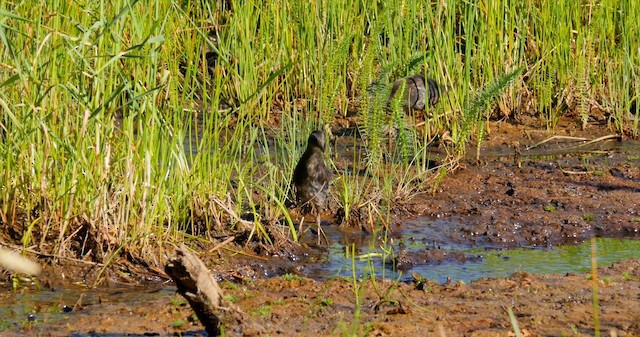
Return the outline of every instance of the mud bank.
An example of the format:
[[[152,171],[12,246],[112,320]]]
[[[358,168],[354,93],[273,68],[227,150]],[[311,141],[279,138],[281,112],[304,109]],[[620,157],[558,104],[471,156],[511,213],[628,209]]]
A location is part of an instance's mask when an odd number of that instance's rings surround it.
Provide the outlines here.
[[[523,336],[593,336],[595,325],[593,299],[594,284],[589,274],[539,275],[518,272],[506,278],[482,279],[469,284],[457,283],[442,285],[427,281],[424,285],[367,280],[354,283],[346,278],[320,282],[305,278],[281,278],[259,279],[242,283],[223,282],[227,298],[233,300],[257,326],[254,331],[237,331],[227,326],[227,336],[338,336],[352,334],[371,336],[514,336],[507,309],[513,309]],[[16,329],[2,331],[3,336],[39,335],[44,336],[115,336],[128,335],[167,336],[179,334],[191,336],[205,335],[185,301],[168,288],[135,292],[146,294],[142,302],[120,294],[120,298],[106,295],[92,303],[88,300],[86,304],[49,322],[46,313],[36,314],[37,320]],[[598,268],[599,324],[604,336],[614,331],[618,336],[640,336],[640,260],[627,260]]]

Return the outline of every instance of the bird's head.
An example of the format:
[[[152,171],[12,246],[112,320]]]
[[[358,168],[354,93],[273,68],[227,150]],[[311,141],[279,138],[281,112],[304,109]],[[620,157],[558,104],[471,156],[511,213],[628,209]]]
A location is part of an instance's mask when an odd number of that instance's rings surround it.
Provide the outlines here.
[[[323,152],[324,152],[325,146],[325,140],[324,133],[320,130],[316,130],[311,133],[308,140],[308,149],[314,148],[314,147],[318,148]]]

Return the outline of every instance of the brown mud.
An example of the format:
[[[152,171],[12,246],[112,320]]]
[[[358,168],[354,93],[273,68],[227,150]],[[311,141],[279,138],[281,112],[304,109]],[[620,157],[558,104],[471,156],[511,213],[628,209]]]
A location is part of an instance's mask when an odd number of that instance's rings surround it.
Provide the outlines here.
[[[470,164],[442,182],[434,195],[416,199],[410,208],[411,213],[447,220],[465,224],[451,237],[452,241],[499,244],[504,247],[531,245],[545,246],[581,242],[590,237],[636,237],[640,235],[640,142],[612,139],[593,144],[589,147],[581,147],[584,142],[566,141],[551,142],[544,151],[538,150],[535,156],[528,156],[524,144],[536,144],[551,137],[538,131],[537,137],[532,138],[533,131],[527,132],[510,124],[502,124],[497,127],[500,133],[489,139],[489,152],[506,154],[499,158],[483,157],[479,163]],[[586,137],[596,139],[604,136],[585,132],[569,132],[565,130],[554,134],[566,133],[565,137]],[[540,153],[564,153],[568,154],[544,155]],[[520,144],[517,152],[513,143]]]
[[[507,309],[512,308],[523,336],[594,336],[593,283],[588,274],[540,275],[518,272],[506,278],[481,279],[466,285],[461,283],[443,284],[428,283],[419,290],[414,284],[396,283],[388,280],[366,281],[354,288],[353,282],[341,278],[322,282],[306,278],[287,280],[280,278],[258,279],[239,284],[223,283],[227,298],[232,299],[256,325],[252,331],[233,331],[233,327],[227,327],[227,335],[264,336],[339,336],[350,335],[385,336],[515,336]],[[5,336],[39,335],[44,336],[112,336],[135,335],[153,336],[182,335],[204,335],[204,330],[197,322],[193,322],[193,312],[177,294],[167,290],[152,292],[148,290],[137,295],[144,294],[145,301],[101,301],[89,302],[54,322],[26,324],[18,330],[6,330],[0,334]],[[598,268],[599,325],[603,335],[640,336],[640,260],[626,260]],[[45,312],[36,317],[47,317]]]
[[[294,251],[283,250],[280,258],[262,255],[257,251],[236,253],[243,248],[230,243],[226,248],[207,253],[216,244],[202,246],[201,257],[223,283],[227,296],[262,328],[251,331],[237,331],[227,326],[227,335],[266,336],[368,335],[374,336],[515,336],[507,309],[512,308],[523,336],[593,336],[596,323],[594,312],[594,290],[597,286],[599,324],[603,335],[640,336],[640,259],[626,260],[598,267],[596,283],[591,280],[591,274],[564,274],[538,275],[518,272],[506,278],[481,279],[468,284],[458,283],[440,284],[430,281],[419,285],[389,280],[367,280],[354,284],[353,280],[340,278],[319,281],[304,277],[304,264],[314,263],[314,246],[308,245]],[[526,246],[549,246],[580,243],[591,237],[640,237],[640,143],[625,139],[610,139],[587,144],[566,137],[539,144],[553,135],[594,139],[609,134],[604,127],[582,131],[569,124],[560,124],[552,134],[512,123],[494,122],[483,145],[481,160],[467,159],[455,172],[444,177],[433,193],[421,194],[395,209],[391,230],[402,230],[403,222],[410,218],[420,217],[460,224],[448,229],[441,242],[507,248]],[[119,274],[136,274],[126,282],[144,283],[147,287],[129,299],[112,300],[110,295],[62,300],[54,294],[49,302],[52,308],[73,307],[72,311],[47,319],[45,308],[26,307],[23,312],[36,312],[36,321],[30,323],[25,315],[21,322],[0,329],[0,336],[27,335],[57,336],[184,335],[202,335],[205,329],[192,319],[193,313],[158,274],[144,272],[134,266],[114,272],[107,280],[111,286],[123,281]],[[93,280],[101,268],[70,264],[46,270],[41,280],[45,292],[70,286],[69,281]],[[395,260],[410,266],[419,258],[424,264],[453,260],[465,263],[466,256],[434,249],[417,256],[398,255]],[[21,293],[4,293],[0,299],[4,304]],[[287,278],[271,277],[285,273],[301,275]]]

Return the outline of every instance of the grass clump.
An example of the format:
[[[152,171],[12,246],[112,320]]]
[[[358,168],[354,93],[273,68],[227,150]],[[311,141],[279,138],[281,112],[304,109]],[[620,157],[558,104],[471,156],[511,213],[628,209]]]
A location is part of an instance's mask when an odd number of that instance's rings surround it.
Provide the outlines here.
[[[639,281],[640,279],[637,278],[627,272],[623,272],[622,274],[622,278],[626,281]]]
[[[237,302],[238,301],[238,297],[236,295],[230,294],[225,294],[224,296],[225,300],[230,302],[233,303]]]
[[[11,322],[7,321],[3,319],[1,320],[0,321],[0,331],[2,331],[10,329],[12,326]]]
[[[185,326],[187,323],[188,322],[182,319],[178,318],[179,319],[175,319],[172,323],[172,327],[177,328],[179,328]]]
[[[269,305],[263,305],[254,309],[254,314],[261,317],[266,317],[270,315],[272,310],[272,307]]]
[[[286,281],[299,281],[303,280],[303,278],[297,275],[293,274],[291,274],[287,273],[287,274],[282,275],[282,279]]]

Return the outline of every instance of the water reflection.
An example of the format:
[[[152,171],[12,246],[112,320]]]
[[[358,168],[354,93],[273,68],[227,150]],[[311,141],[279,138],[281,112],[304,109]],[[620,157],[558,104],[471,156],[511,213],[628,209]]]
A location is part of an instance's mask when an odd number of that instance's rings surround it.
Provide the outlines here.
[[[440,244],[436,241],[427,239],[435,226],[424,226],[421,231],[407,230],[400,238],[388,239],[386,245],[383,240],[370,239],[368,245],[361,245],[356,248],[354,254],[341,243],[336,241],[329,247],[328,258],[321,264],[309,264],[305,271],[309,277],[323,280],[337,276],[352,277],[354,270],[358,278],[366,278],[375,273],[375,277],[395,278],[407,282],[411,279],[411,272],[417,272],[429,279],[443,284],[449,279],[453,282],[460,281],[469,282],[482,278],[507,276],[517,271],[525,271],[531,273],[577,273],[589,271],[591,267],[591,245],[590,241],[577,245],[550,247],[527,247],[507,250],[494,247],[472,247],[456,243]],[[631,239],[596,238],[598,265],[607,265],[625,258],[638,258],[640,250],[640,239]],[[467,258],[465,262],[455,259],[446,259],[433,263],[418,264],[402,272],[397,271],[393,263],[393,256],[402,250],[417,252],[432,251],[449,251],[451,255],[463,253]]]

